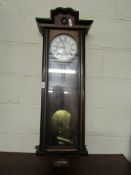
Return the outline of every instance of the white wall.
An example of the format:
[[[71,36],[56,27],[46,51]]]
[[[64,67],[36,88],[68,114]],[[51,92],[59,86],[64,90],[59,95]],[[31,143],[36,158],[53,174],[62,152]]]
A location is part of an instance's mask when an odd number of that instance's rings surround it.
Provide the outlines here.
[[[87,19],[94,19],[94,22],[87,38],[86,43],[86,49],[87,53],[86,60],[86,143],[88,146],[89,153],[123,153],[126,157],[131,158],[131,0],[81,0],[79,1],[71,0],[9,0],[11,1],[0,0],[0,151],[8,151],[35,152],[35,147],[39,142],[40,103],[41,62],[42,56],[42,38],[39,32],[35,21],[35,17],[49,17],[49,10],[59,6],[66,7],[71,7],[80,11],[80,18]]]

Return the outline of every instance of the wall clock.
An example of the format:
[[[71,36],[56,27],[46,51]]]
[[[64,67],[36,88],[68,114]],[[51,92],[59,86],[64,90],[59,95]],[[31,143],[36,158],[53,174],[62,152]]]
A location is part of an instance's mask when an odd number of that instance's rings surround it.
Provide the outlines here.
[[[74,10],[70,8],[61,8],[59,7],[51,11],[51,15],[50,19],[44,18],[36,18],[37,23],[39,30],[43,37],[42,79],[41,102],[41,111],[40,134],[40,143],[37,147],[37,154],[41,155],[48,153],[66,153],[83,154],[87,154],[87,150],[85,146],[85,92],[85,37],[89,30],[93,22],[92,20],[79,20],[79,12]]]

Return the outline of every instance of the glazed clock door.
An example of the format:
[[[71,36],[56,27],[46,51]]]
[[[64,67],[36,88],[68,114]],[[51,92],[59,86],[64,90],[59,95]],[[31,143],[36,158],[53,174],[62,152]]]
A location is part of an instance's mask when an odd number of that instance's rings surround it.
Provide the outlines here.
[[[47,119],[46,123],[47,127],[47,149],[55,148],[57,149],[64,148],[68,148],[78,149],[79,143],[79,125],[78,127],[80,112],[79,106],[80,96],[80,60],[79,41],[78,43],[79,35],[79,31],[74,31],[70,32],[65,30],[61,31],[57,30],[51,30],[49,33],[49,47],[48,70],[48,83],[47,104],[46,108],[47,114]]]

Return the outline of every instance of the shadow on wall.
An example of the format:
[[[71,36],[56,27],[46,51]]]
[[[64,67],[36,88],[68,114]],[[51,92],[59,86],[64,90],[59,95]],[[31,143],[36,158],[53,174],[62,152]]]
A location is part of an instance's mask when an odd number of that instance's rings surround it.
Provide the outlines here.
[[[129,160],[131,163],[131,120],[130,122],[130,131],[129,144]]]
[[[130,135],[129,142],[129,160],[131,163],[131,137]],[[130,130],[131,131],[131,127]],[[131,133],[131,132],[130,132],[130,133]]]
[[[129,141],[129,159],[128,159],[131,163],[131,116],[129,121],[130,123],[130,127],[129,134],[130,132]]]

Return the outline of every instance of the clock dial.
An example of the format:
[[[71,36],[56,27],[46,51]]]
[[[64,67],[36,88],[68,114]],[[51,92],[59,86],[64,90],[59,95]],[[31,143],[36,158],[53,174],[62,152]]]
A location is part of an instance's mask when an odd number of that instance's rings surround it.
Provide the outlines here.
[[[57,35],[51,42],[50,47],[50,54],[55,58],[60,61],[64,62],[69,61],[73,59],[77,53],[77,44],[75,40],[70,36],[66,34],[59,34],[61,35]]]

